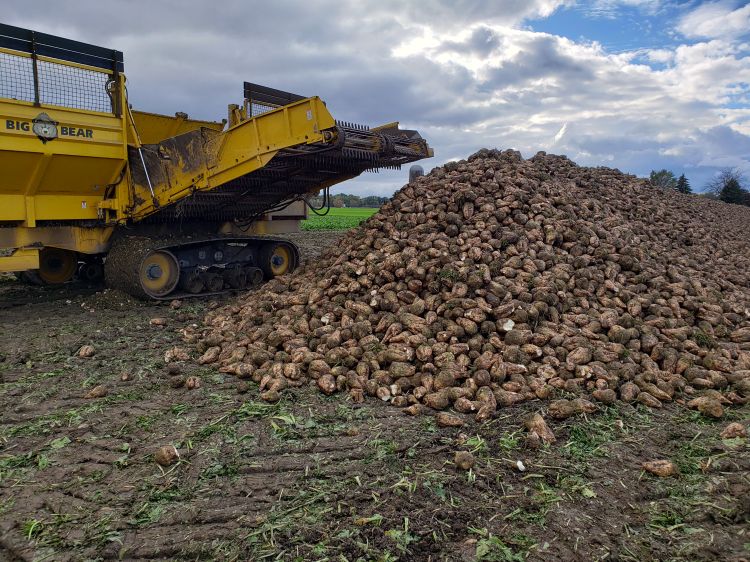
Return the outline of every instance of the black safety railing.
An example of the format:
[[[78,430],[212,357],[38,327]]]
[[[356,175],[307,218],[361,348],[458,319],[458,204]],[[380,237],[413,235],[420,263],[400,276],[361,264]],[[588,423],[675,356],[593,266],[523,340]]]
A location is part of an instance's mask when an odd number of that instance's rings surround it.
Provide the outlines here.
[[[246,82],[244,84],[244,98],[249,101],[250,108],[249,109],[250,116],[256,116],[289,104],[307,98],[303,96],[257,84]]]
[[[0,51],[0,97],[29,102],[39,105],[54,105],[85,110],[119,114],[120,110],[112,85],[119,80],[119,73],[123,71],[123,57],[121,52],[8,25],[0,24],[0,47],[20,53]],[[58,59],[60,63],[45,59]],[[73,64],[64,64],[62,60]],[[89,68],[74,65],[83,65]]]

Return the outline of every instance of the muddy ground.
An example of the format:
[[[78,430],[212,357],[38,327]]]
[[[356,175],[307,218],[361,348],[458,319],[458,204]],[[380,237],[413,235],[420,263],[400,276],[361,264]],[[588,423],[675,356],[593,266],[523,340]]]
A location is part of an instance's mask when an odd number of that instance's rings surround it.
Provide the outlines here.
[[[709,420],[676,404],[660,410],[622,405],[585,417],[550,424],[558,442],[535,451],[525,446],[522,418],[527,413],[546,410],[544,401],[504,409],[493,422],[477,425],[471,419],[460,429],[439,429],[431,416],[408,418],[399,410],[369,398],[359,407],[341,396],[325,397],[312,388],[286,394],[281,402],[271,405],[258,400],[255,385],[243,390],[234,378],[187,362],[178,374],[167,372],[163,352],[180,341],[179,329],[199,321],[217,301],[191,300],[174,309],[167,303],[142,303],[100,288],[74,284],[59,288],[26,287],[9,276],[0,277],[0,560],[482,560],[493,561],[622,560],[750,560],[750,448],[746,439],[722,440],[718,434],[731,421],[750,422],[750,407],[729,409],[723,420]],[[308,259],[337,240],[334,234],[309,233],[296,237]],[[671,459],[681,471],[677,477],[658,478],[641,470],[643,460]],[[153,452],[173,443],[181,454],[179,463],[164,469],[154,462]],[[470,471],[459,470],[452,460],[459,450],[472,451],[477,463]],[[200,377],[199,389],[174,388],[177,382],[190,375]],[[98,385],[107,387],[106,397],[83,398]],[[93,358],[77,357],[81,345],[93,345]],[[155,317],[167,318],[166,326],[149,325]]]

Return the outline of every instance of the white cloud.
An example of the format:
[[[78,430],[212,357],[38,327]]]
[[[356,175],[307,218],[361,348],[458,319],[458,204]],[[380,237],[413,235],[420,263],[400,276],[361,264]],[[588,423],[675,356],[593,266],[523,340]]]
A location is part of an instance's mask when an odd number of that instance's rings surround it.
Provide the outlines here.
[[[504,27],[479,25],[458,35],[432,34],[429,45],[421,45],[420,56],[409,50],[413,59],[421,57],[438,62],[441,67],[465,71],[472,79],[458,95],[462,102],[482,109],[469,129],[475,138],[494,139],[504,146],[511,145],[527,153],[540,149],[563,151],[589,165],[610,161],[621,167],[644,174],[661,159],[678,168],[724,166],[729,161],[741,167],[749,167],[747,153],[732,148],[748,129],[747,112],[728,113],[721,106],[741,94],[747,95],[750,82],[750,60],[742,46],[719,40],[644,52],[649,59],[672,64],[662,71],[632,62],[643,52],[609,54],[597,43],[578,43],[558,36]],[[716,135],[719,125],[737,133],[733,144]],[[469,48],[481,36],[484,50]],[[569,124],[560,130],[560,122]]]
[[[547,17],[560,7],[574,4],[575,0],[433,0],[426,2],[415,0],[383,0],[379,2],[373,2],[366,6],[362,5],[356,6],[355,11],[361,17],[367,18],[371,14],[384,14],[395,18],[405,27],[416,25],[424,25],[435,29],[454,30],[480,21],[489,25],[516,25],[527,19]]]
[[[666,64],[671,63],[674,59],[675,54],[673,50],[667,49],[650,49],[645,51],[645,55],[650,62],[658,64]]]
[[[558,143],[563,137],[567,130],[568,124],[566,121],[560,129],[556,134],[553,140],[553,145]]]
[[[708,177],[716,166],[735,165],[750,170],[750,90],[750,46],[724,37],[667,48],[611,54],[596,42],[582,42],[521,28],[527,18],[544,17],[568,2],[561,0],[447,1],[362,0],[354,4],[330,0],[305,2],[278,0],[272,4],[227,0],[220,9],[199,1],[132,2],[125,11],[113,0],[93,0],[65,3],[37,2],[32,10],[26,0],[5,0],[4,21],[123,50],[131,98],[136,108],[165,113],[185,111],[196,117],[222,119],[227,104],[241,101],[243,79],[325,99],[335,118],[373,125],[398,120],[406,127],[419,129],[435,148],[436,158],[423,164],[427,168],[450,159],[464,157],[482,147],[516,148],[528,155],[540,150],[566,153],[584,165],[607,164],[638,174],[665,167]],[[366,175],[340,189],[387,195],[402,185],[407,171]],[[635,0],[623,0],[644,10],[655,9]],[[638,60],[666,65],[656,70]]]
[[[687,37],[694,38],[718,38],[737,37],[750,34],[750,4],[735,8],[736,3],[724,0],[716,2],[703,4],[683,16],[677,26],[678,31]]]

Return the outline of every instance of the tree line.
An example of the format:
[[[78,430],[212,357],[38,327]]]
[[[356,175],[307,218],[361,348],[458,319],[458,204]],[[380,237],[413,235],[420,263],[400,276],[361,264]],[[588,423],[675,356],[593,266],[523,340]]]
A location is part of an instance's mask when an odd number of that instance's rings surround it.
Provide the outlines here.
[[[706,191],[699,195],[729,203],[750,206],[750,191],[747,180],[738,168],[723,168],[720,173],[706,184]],[[683,173],[677,178],[674,173],[666,169],[656,171],[652,169],[649,180],[653,186],[665,189],[671,189],[688,194],[693,193],[692,189],[688,180]]]

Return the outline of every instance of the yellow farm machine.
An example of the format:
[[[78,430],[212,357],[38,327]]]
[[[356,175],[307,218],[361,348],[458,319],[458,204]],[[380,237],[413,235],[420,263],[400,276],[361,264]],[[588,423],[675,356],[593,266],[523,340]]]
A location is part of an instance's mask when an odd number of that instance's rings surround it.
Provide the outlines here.
[[[432,150],[416,131],[401,130],[396,122],[372,128],[335,120],[319,97],[307,97],[245,82],[243,103],[228,105],[228,117],[218,122],[194,120],[183,113],[167,116],[133,110],[129,104],[121,52],[0,23],[0,250],[0,272],[14,272],[27,281],[51,284],[65,283],[78,275],[91,281],[104,275],[107,285],[141,297],[161,299],[242,289],[293,270],[300,260],[295,244],[274,236],[269,213],[310,197],[369,170],[397,167],[432,155]]]

